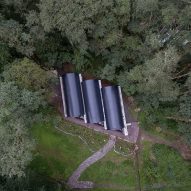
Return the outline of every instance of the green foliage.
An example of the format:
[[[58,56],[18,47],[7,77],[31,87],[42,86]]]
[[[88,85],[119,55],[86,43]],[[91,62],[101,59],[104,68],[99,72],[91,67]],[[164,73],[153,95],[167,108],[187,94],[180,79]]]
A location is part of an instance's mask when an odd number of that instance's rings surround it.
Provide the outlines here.
[[[37,92],[31,92],[25,89],[21,90],[11,82],[0,82],[0,106],[1,104],[0,113],[0,159],[1,157],[0,164],[0,175],[5,176],[13,177],[15,176],[19,177],[24,176],[25,168],[29,163],[32,159],[32,154],[31,152],[34,148],[34,142],[31,138],[28,131],[27,127],[31,125],[37,118],[36,117],[38,113],[40,107],[44,106],[44,102]]]
[[[136,12],[136,16],[142,17],[142,14],[145,15],[149,13],[153,13],[152,12],[154,13],[154,11],[158,10],[158,6],[159,4],[158,0],[137,0],[135,1],[136,7],[135,5],[136,9],[135,7]]]
[[[81,180],[88,181],[92,181],[98,184],[109,185],[113,185],[113,187],[106,188],[109,190],[118,190],[118,186],[120,188],[135,187],[137,186],[136,177],[136,173],[134,163],[135,158],[121,156],[112,151],[111,150],[104,158],[92,165],[84,172],[80,178]]]
[[[30,165],[30,169],[35,171],[46,177],[46,176],[64,181],[68,179],[71,174],[78,166],[82,161],[92,154],[89,149],[97,150],[101,148],[106,142],[108,140],[108,136],[101,134],[90,129],[78,126],[66,121],[64,121],[59,118],[57,120],[57,116],[50,114],[46,123],[39,123],[35,124],[32,128],[32,133],[37,141],[36,156]],[[98,183],[102,182],[104,184],[116,184],[120,186],[125,186],[129,185],[136,186],[136,176],[133,162],[133,158],[130,157],[128,158],[121,156],[113,152],[111,152],[100,161],[86,170],[82,175],[82,180],[90,180]],[[116,149],[121,152],[128,152],[125,154],[130,154],[134,146],[119,140],[117,142]],[[68,134],[61,132],[54,128],[55,125],[65,132]],[[81,136],[87,143],[87,144],[82,141],[78,136]]]
[[[0,24],[0,40],[13,49],[22,57],[26,56],[37,63],[47,68],[62,68],[65,63],[72,63],[76,66],[75,70],[89,72],[101,78],[105,78],[121,85],[126,93],[126,94],[135,96],[138,103],[145,112],[145,119],[154,123],[159,118],[151,113],[161,106],[166,114],[169,107],[174,111],[171,115],[177,114],[173,106],[181,107],[182,101],[180,100],[182,95],[189,96],[190,89],[190,77],[186,74],[190,68],[189,66],[190,60],[183,64],[179,60],[185,55],[190,54],[191,34],[190,36],[191,10],[190,0],[184,0],[177,1],[167,0],[120,0],[116,1],[112,0],[39,0],[16,1],[4,0],[0,3],[1,7]],[[29,88],[31,90],[38,90],[45,87],[45,79],[40,79],[37,74],[34,85],[25,74],[31,71],[29,70],[25,71],[18,63],[14,65],[4,73],[6,79],[16,81],[15,83],[21,87]],[[24,66],[23,62],[30,62],[25,60],[19,63]],[[177,115],[183,115],[179,111]],[[27,67],[28,68],[33,68],[33,66]],[[189,108],[184,111],[188,112]]]
[[[75,126],[70,123],[64,122],[64,125],[62,120],[60,124],[64,131],[68,132],[69,133],[76,134],[74,135],[79,136],[83,138],[87,143],[91,149],[96,151],[97,150],[103,146],[106,142],[108,140],[108,136],[103,134],[98,133],[93,130],[85,128],[82,130],[79,126]]]
[[[32,154],[31,152],[34,148],[34,143],[29,137],[29,135],[26,128],[23,123],[22,120],[18,119],[19,120],[10,120],[10,121],[6,123],[0,124],[0,159],[1,157],[0,164],[0,174],[3,176],[7,176],[12,177],[17,176],[19,177],[24,176],[25,169],[26,167],[32,159]]]
[[[117,27],[125,21],[128,21],[129,13],[129,1],[120,0],[115,4],[113,0],[105,1],[95,1],[91,0],[87,1],[86,0],[80,1],[73,1],[75,0],[65,1],[48,0],[46,1],[40,1],[40,17],[42,21],[42,25],[45,31],[49,32],[53,29],[58,29],[61,33],[67,37],[72,45],[76,45],[84,51],[88,49],[89,42],[88,41],[88,37],[92,37],[93,43],[97,43],[94,40],[101,38],[106,42],[110,44],[115,40],[118,35],[120,31]],[[108,15],[104,15],[107,11]],[[106,24],[110,21],[110,25]]]
[[[185,95],[181,97],[180,100],[180,107],[179,112],[181,115],[182,116],[189,119],[190,117],[191,119],[191,96],[189,95],[185,96]]]
[[[2,70],[4,66],[8,64],[11,60],[11,56],[9,48],[4,44],[0,43],[0,72]]]
[[[164,23],[168,25],[171,25],[174,20],[179,18],[177,17],[180,15],[177,11],[177,9],[172,3],[171,5],[167,7],[162,10],[162,14]]]
[[[178,131],[182,134],[185,139],[186,142],[191,145],[191,127],[189,123],[183,123],[179,122],[178,125]]]
[[[32,55],[35,48],[32,45],[33,41],[30,35],[30,34],[27,33],[23,31],[23,25],[14,20],[10,19],[11,20],[0,20],[0,39],[3,39],[3,42],[7,43],[10,47],[12,47],[16,48],[17,51],[28,56],[30,56]]]
[[[189,34],[190,12],[190,4],[186,1],[180,1],[176,3],[170,0],[165,1],[147,0],[146,1],[140,0],[133,1],[127,0],[121,0],[117,1],[111,0],[98,1],[90,0],[74,1],[43,0],[37,5],[37,1],[11,1],[3,0],[2,5],[2,16],[0,24],[0,38],[10,46],[16,48],[17,51],[32,58],[49,67],[60,67],[66,62],[72,62],[77,64],[78,68],[86,70],[89,68],[94,68],[94,74],[97,69],[97,65],[103,63],[104,70],[100,74],[101,77],[105,77],[114,81],[119,70],[126,70],[145,61],[151,59],[153,50],[157,51],[167,43],[172,43],[182,49],[183,43],[188,37],[184,34]],[[112,71],[110,75],[106,75],[108,71]],[[182,37],[179,44],[180,35]]]
[[[24,59],[16,61],[6,70],[4,71],[3,76],[5,81],[11,81],[15,82],[15,84],[21,88],[25,88],[26,89],[35,91],[39,91],[43,89],[47,88],[50,77],[49,78],[48,72],[40,68],[40,66],[36,64],[32,61],[26,58],[24,58]]]
[[[149,105],[150,104],[149,102],[146,106],[146,103],[143,103],[142,106],[143,110],[139,113],[138,118],[138,119],[140,122],[140,126],[147,130],[148,131],[152,132],[152,133],[156,131],[156,127],[158,127],[162,128],[162,130],[171,132],[177,130],[176,126],[176,122],[173,121],[166,118],[166,116],[170,116],[173,114],[177,113],[178,111],[177,107],[165,107],[159,106],[156,108]]]
[[[0,102],[1,106],[0,113],[0,122],[6,122],[10,120],[11,119],[15,119],[22,118],[25,123],[33,120],[30,118],[35,116],[31,116],[35,113],[38,113],[38,111],[40,107],[45,105],[46,103],[45,102],[38,92],[31,92],[27,90],[23,89],[23,90],[20,89],[12,83],[10,82],[1,82],[0,85],[0,95],[1,93]]]
[[[47,115],[47,122],[45,123],[40,122],[33,125],[32,129],[32,133],[36,140],[37,140],[36,155],[29,168],[40,174],[43,174],[44,176],[48,176],[54,179],[62,179],[66,180],[82,161],[92,154],[89,149],[97,150],[101,148],[109,138],[107,136],[86,128],[78,126],[66,121],[63,121],[59,116],[51,114]],[[59,127],[60,131],[59,131],[53,127]],[[83,141],[85,139],[86,143]]]
[[[14,178],[16,177],[10,178],[4,177],[0,177],[0,190],[3,191],[24,191],[28,190],[33,191],[61,191],[60,184],[56,182],[54,182],[48,178],[38,174],[30,170],[28,170],[25,177],[19,178]],[[66,190],[64,191],[70,190],[66,188],[65,187],[62,183],[62,189]]]
[[[163,44],[160,39],[160,36],[155,33],[148,33],[146,37],[146,40],[145,40],[147,44],[147,46],[148,46],[154,51],[159,49],[159,48],[163,47]]]
[[[115,150],[124,154],[128,155],[132,154],[134,149],[135,145],[131,143],[118,139],[117,138],[115,145]]]
[[[171,47],[166,50],[167,51],[162,51],[156,54],[153,59],[147,61],[142,65],[138,65],[128,72],[123,73],[119,76],[118,81],[121,86],[128,92],[131,94],[140,94],[155,98],[160,101],[172,101],[176,100],[178,95],[179,95],[179,88],[176,83],[172,82],[172,77],[173,73],[176,69],[178,58],[178,56],[175,49]]]
[[[180,98],[179,115],[180,116],[184,119],[186,120],[191,119],[191,97],[189,93],[188,95],[184,95]],[[189,122],[183,122],[179,121],[178,126],[179,127],[178,130],[184,137],[189,144],[191,145],[191,126]]]
[[[191,94],[191,71],[188,76],[187,80],[185,84],[187,88],[189,93]]]
[[[190,171],[190,166],[189,162],[183,160],[179,154],[174,150],[166,146],[162,145],[155,144],[153,146],[148,143],[144,143],[144,148],[142,152],[142,158],[143,162],[141,166],[141,180],[142,186],[146,188],[150,187],[154,190],[153,184],[158,184],[163,185],[165,191],[166,190],[177,190],[181,189],[185,190],[190,188],[190,181],[189,181],[191,176]]]

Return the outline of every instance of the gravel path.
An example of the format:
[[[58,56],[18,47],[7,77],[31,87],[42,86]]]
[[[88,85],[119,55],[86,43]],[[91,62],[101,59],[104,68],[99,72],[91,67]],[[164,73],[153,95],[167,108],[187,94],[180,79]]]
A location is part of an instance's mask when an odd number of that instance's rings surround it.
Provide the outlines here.
[[[89,181],[78,181],[78,180],[82,173],[84,171],[91,165],[96,162],[102,158],[113,148],[115,144],[116,138],[115,136],[110,136],[110,138],[108,142],[102,148],[92,155],[79,165],[79,166],[73,173],[70,177],[68,181],[68,185],[72,188],[82,189],[87,188],[92,188],[94,187],[94,183]]]

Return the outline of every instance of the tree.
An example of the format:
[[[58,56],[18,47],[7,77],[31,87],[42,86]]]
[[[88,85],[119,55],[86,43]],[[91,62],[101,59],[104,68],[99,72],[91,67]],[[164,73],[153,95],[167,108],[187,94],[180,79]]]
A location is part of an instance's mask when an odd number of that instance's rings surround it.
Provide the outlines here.
[[[68,1],[48,0],[41,0],[37,6],[37,1],[26,0],[24,4],[21,0],[17,1],[18,2],[3,0],[4,3],[0,25],[0,38],[10,46],[15,48],[23,54],[48,67],[60,67],[66,62],[72,62],[76,64],[79,69],[84,69],[93,68],[96,73],[98,69],[99,64],[100,68],[107,67],[103,71],[103,77],[107,77],[105,74],[110,67],[114,76],[121,70],[126,70],[151,58],[154,51],[158,51],[161,47],[166,48],[166,44],[172,44],[176,46],[185,53],[184,42],[189,41],[190,16],[191,8],[189,1],[181,1],[177,2],[169,0],[164,1],[148,0],[138,0],[134,1],[130,0],[121,0],[117,1],[111,0],[98,1],[90,0],[84,0],[78,1],[72,0]],[[116,79],[110,75],[109,79]],[[102,76],[101,68],[100,70],[100,76]],[[153,43],[158,45],[153,47]]]
[[[178,131],[183,135],[187,142],[191,145],[191,94],[189,93],[182,96],[181,95],[180,102],[178,116],[175,116],[174,119],[175,120],[178,122]]]
[[[18,120],[10,120],[9,122],[1,124],[0,127],[0,159],[1,157],[0,164],[0,173],[2,176],[6,176],[11,177],[15,176],[19,177],[24,176],[25,169],[26,167],[32,159],[32,151],[34,148],[34,141],[29,138],[30,137],[28,133],[28,131],[24,125],[21,119],[16,119]]]
[[[9,20],[0,19],[0,39],[3,39],[3,42],[9,45],[9,47],[17,48],[16,49],[17,51],[27,56],[31,56],[33,53],[35,48],[34,47],[32,44],[33,44],[33,40],[30,35],[26,32],[24,30],[24,26],[18,22],[14,20],[11,19]]]
[[[188,93],[190,93],[191,95],[191,73],[190,71],[186,82],[186,84],[185,82],[187,89]]]
[[[129,0],[121,0],[114,3],[114,0],[100,1],[92,1],[94,0],[86,1],[78,1],[70,0],[69,2],[65,0],[61,2],[56,0],[46,0],[40,2],[40,16],[44,30],[48,32],[54,29],[58,29],[69,40],[72,45],[77,46],[86,52],[90,43],[88,39],[91,36],[94,44],[98,38],[102,39],[105,43],[109,44],[113,44],[119,37],[122,30],[118,27],[129,20]],[[109,14],[104,14],[107,12]],[[110,22],[110,25],[107,23]]]
[[[188,95],[184,95],[180,97],[180,104],[179,113],[180,113],[182,117],[189,119],[191,119],[191,96],[189,93]]]
[[[24,59],[16,61],[6,70],[4,71],[3,76],[5,81],[14,81],[16,85],[17,85],[21,88],[23,88],[34,91],[39,91],[43,89],[47,88],[49,80],[50,80],[50,75],[48,75],[48,72],[44,70],[38,65],[33,62],[33,61],[26,58],[24,58]]]
[[[2,70],[4,66],[8,64],[10,61],[11,63],[11,56],[8,46],[4,45],[6,44],[0,43],[0,72]]]
[[[171,47],[167,49],[168,50],[158,52],[154,57],[153,59],[147,61],[142,65],[138,65],[128,72],[123,73],[119,76],[118,81],[126,91],[133,95],[134,94],[141,94],[142,96],[147,95],[153,96],[155,98],[159,101],[172,101],[176,100],[178,95],[179,95],[179,88],[177,84],[173,82],[172,77],[175,73],[179,57],[176,51],[177,50],[172,47]]]
[[[191,35],[190,31],[191,27],[191,7],[190,0],[182,0],[178,1],[166,0],[103,0],[44,0],[36,1],[28,0],[24,2],[21,0],[17,1],[3,0],[0,4],[1,8],[0,23],[0,38],[2,42],[15,50],[22,57],[27,57],[45,68],[62,68],[65,63],[74,63],[77,69],[81,72],[86,71],[101,78],[105,78],[121,85],[126,93],[135,97],[139,105],[146,111],[150,119],[157,119],[157,116],[153,117],[158,112],[155,110],[163,110],[162,114],[166,115],[167,111],[172,111],[172,117],[176,114],[180,115],[179,110],[181,103],[182,105],[181,97],[190,95],[190,89],[186,86],[190,84],[189,76],[190,68],[190,59],[183,65],[181,61],[184,56],[190,57],[191,51]],[[23,87],[35,90],[32,81],[28,78],[23,78],[20,71],[22,67],[18,70],[20,64],[15,64],[15,66],[11,66],[8,74],[4,73],[5,80],[13,80],[21,87],[18,82],[17,77],[19,77],[19,82],[26,84]],[[14,70],[18,72],[11,78]]]
[[[191,145],[191,130],[190,123],[179,122],[178,125],[178,131],[182,134],[185,139],[187,143]]]
[[[0,174],[3,176],[7,176],[11,177],[15,176],[20,177],[24,175],[25,168],[32,159],[32,151],[34,148],[34,140],[30,137],[27,126],[28,127],[36,120],[39,112],[40,107],[44,106],[44,102],[41,96],[36,92],[31,92],[27,90],[23,89],[19,89],[14,83],[10,82],[0,82],[0,106],[1,104],[0,113],[0,159],[1,157],[0,164]]]

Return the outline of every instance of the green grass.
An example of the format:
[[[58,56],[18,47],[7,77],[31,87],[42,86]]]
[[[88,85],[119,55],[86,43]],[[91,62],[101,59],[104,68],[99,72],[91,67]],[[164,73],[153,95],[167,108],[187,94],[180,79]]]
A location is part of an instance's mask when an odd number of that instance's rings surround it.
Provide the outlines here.
[[[176,140],[179,136],[180,138],[181,134],[178,130],[178,127],[177,122],[168,119],[165,117],[171,115],[171,113],[169,110],[168,113],[165,109],[159,108],[156,110],[150,111],[150,113],[143,111],[139,113],[138,118],[138,119],[140,123],[140,127],[141,127],[146,130],[146,131],[165,139],[170,140]]]
[[[175,150],[164,145],[154,144],[155,145],[150,144],[152,143],[144,142],[143,149],[141,153],[141,155],[140,162],[141,160],[140,169],[141,181],[142,187],[149,188],[149,186],[152,191],[156,190],[167,191],[187,191],[191,190],[191,182],[190,184],[191,176],[191,164],[187,161],[184,160]],[[153,186],[154,185],[164,185],[164,187],[159,189],[156,189],[150,187]]]
[[[127,155],[131,154],[134,149],[135,145],[131,143],[124,141],[120,139],[116,139],[115,148],[115,150],[126,155]]]
[[[92,150],[96,151],[100,149],[108,140],[108,135],[97,132],[92,129],[86,128],[88,127],[84,127],[77,125],[75,125],[71,123],[66,121],[62,121],[59,125],[59,127],[63,129],[65,131],[82,137],[87,143]]]
[[[63,120],[56,124],[62,129],[67,132],[77,135],[75,136],[67,135],[61,132],[54,128],[54,120],[51,120],[52,116],[48,122],[40,123],[35,124],[32,129],[32,133],[35,138],[37,143],[36,150],[34,154],[35,157],[30,166],[30,168],[39,174],[44,176],[49,177],[55,180],[62,180],[66,181],[79,164],[93,153],[87,148],[89,147],[95,151],[101,148],[108,140],[108,136],[94,131],[90,129],[79,126]],[[88,180],[90,179],[94,182],[101,184],[105,184],[121,186],[136,186],[136,180],[134,168],[133,158],[127,158],[119,155],[112,151],[101,160],[93,165],[84,172],[81,179]],[[121,140],[117,140],[115,149],[126,154],[130,154],[132,149],[133,149],[133,145],[128,143]],[[80,136],[88,143],[86,144],[80,139],[76,136]],[[99,187],[92,190],[100,190]],[[100,189],[103,190],[109,190],[106,188]]]
[[[133,158],[129,157],[127,158],[119,155],[112,151],[111,151],[102,159],[91,166],[84,172],[80,178],[82,180],[87,180],[92,181],[98,184],[108,185],[112,185],[115,187],[114,190],[117,190],[115,186],[123,187],[124,188],[135,187],[136,185],[136,175],[134,165]],[[111,190],[113,190],[112,188],[108,188]],[[99,189],[94,189],[97,190],[101,190]],[[105,190],[109,190],[107,189],[105,189]]]
[[[63,120],[56,124],[64,131],[77,135],[75,136],[67,135],[54,128],[55,124],[54,116],[50,116],[47,121],[35,124],[31,130],[34,137],[35,137],[37,144],[34,154],[34,159],[30,165],[30,169],[31,169],[41,176],[47,177],[57,181],[59,180],[66,181],[79,164],[92,154],[89,147],[95,151],[101,148],[108,140],[108,136],[94,131],[90,129],[79,126]],[[183,160],[179,154],[174,150],[166,146],[157,144],[153,145],[147,142],[143,142],[143,148],[140,154],[140,175],[142,188],[147,188],[153,191],[155,190],[170,191],[186,191],[191,190],[190,179],[191,181],[191,164],[188,162]],[[117,154],[113,151],[111,151],[102,159],[91,166],[84,172],[80,178],[80,180],[91,181],[99,185],[104,185],[104,188],[95,188],[91,191],[121,190],[136,189],[137,185],[136,170],[134,164],[134,159],[133,155],[126,157]],[[134,145],[117,139],[115,148],[116,150],[125,154],[130,154],[134,148]],[[157,185],[158,184],[165,185],[165,187],[159,189],[149,188],[149,186]],[[88,143],[86,144],[77,136],[80,136]],[[108,184],[109,188],[105,188]]]
[[[91,155],[91,153],[88,149],[87,145],[83,144],[81,140],[78,138],[63,134],[54,129],[51,123],[46,123],[42,124],[37,124],[33,127],[32,132],[37,141],[37,146],[35,154],[36,156],[31,164],[31,168],[40,173],[41,174],[45,174],[56,179],[67,179],[70,175],[77,167],[81,162]]]
[[[76,137],[62,133],[55,129],[52,123],[48,122],[49,123],[40,123],[33,126],[32,131],[32,136],[36,139],[37,145],[36,150],[34,154],[35,157],[30,166],[30,168],[40,174],[43,174],[52,178],[66,180],[77,167],[83,161],[92,154],[88,148],[90,146],[85,144],[84,145],[83,141]],[[95,138],[92,144],[96,148],[101,147],[99,146],[103,143],[98,141],[101,139],[107,139],[107,137],[101,135],[95,134],[94,136]],[[72,131],[72,128],[77,128],[81,131],[85,130],[84,129],[63,121],[63,126],[71,127],[70,131]],[[90,134],[91,136],[92,132],[91,131],[88,133],[88,130],[86,130],[86,134]],[[89,139],[86,137],[87,141]],[[65,128],[67,127],[62,127]],[[72,132],[75,133],[77,132]]]

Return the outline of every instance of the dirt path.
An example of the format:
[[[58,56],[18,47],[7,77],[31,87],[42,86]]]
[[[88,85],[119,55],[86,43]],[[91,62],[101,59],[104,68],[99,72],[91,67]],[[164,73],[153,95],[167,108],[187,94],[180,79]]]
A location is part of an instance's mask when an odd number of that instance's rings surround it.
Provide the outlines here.
[[[170,141],[156,136],[142,130],[141,129],[141,134],[140,138],[143,142],[143,140],[149,141],[153,143],[163,144],[173,148],[177,150],[185,160],[191,160],[191,148],[180,139],[178,139],[175,141]]]
[[[116,138],[115,136],[110,136],[110,138],[108,142],[102,148],[92,155],[79,165],[79,166],[73,173],[70,177],[67,184],[72,188],[81,189],[89,188],[93,188],[94,187],[94,183],[89,181],[78,181],[78,180],[83,172],[91,165],[96,162],[102,158],[113,148],[115,144]]]
[[[167,140],[160,137],[158,137],[155,135],[149,133],[143,130],[141,130],[141,134],[140,138],[142,142],[143,141],[145,140],[153,143],[164,144],[171,147],[173,146],[172,142]]]

